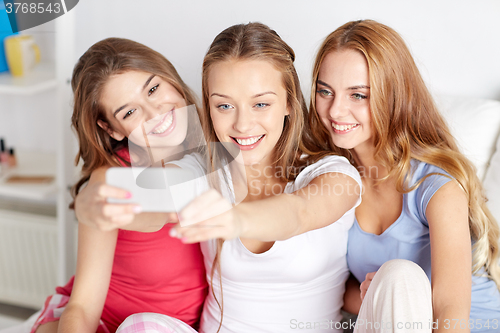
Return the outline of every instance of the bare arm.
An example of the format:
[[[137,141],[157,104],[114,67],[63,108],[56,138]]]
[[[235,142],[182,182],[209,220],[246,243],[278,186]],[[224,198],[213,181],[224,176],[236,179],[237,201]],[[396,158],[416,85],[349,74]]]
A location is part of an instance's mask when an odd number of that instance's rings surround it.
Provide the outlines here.
[[[105,175],[107,168],[99,168],[93,172],[87,186],[75,197],[75,213],[79,222],[92,227],[105,231],[120,228],[120,229],[147,232],[154,232],[160,230],[167,221],[177,222],[177,218],[176,214],[162,213],[140,213],[140,206],[133,204],[112,204],[107,202],[107,198],[111,197],[123,199],[127,197],[128,193],[126,190],[107,185],[105,182]]]
[[[358,314],[361,306],[362,301],[361,299],[360,284],[352,274],[351,274],[346,282],[346,289],[344,295],[344,304],[342,309],[347,312],[354,314]]]
[[[426,214],[429,224],[431,247],[432,292],[434,316],[434,321],[439,320],[439,328],[434,332],[471,332],[467,327],[469,318],[471,302],[471,243],[468,219],[468,201],[466,195],[456,181],[451,181],[444,185],[433,195],[426,209]],[[460,329],[460,320],[464,323]],[[449,322],[448,329],[444,327]]]
[[[189,225],[195,223],[192,227],[179,227],[175,229],[177,236],[187,243],[193,243],[215,238],[231,239],[236,237],[240,237],[268,241],[283,240],[308,231],[324,227],[336,221],[355,205],[360,195],[360,188],[356,181],[352,178],[343,174],[335,173],[328,173],[317,177],[303,188],[291,194],[283,194],[256,201],[240,203],[232,209],[228,202],[214,191],[210,191],[194,200],[181,213],[181,225]]]
[[[78,252],[77,267],[73,289],[69,302],[61,317],[58,332],[63,333],[92,333],[96,331],[103,309],[109,286],[118,231],[117,230],[104,232],[87,226],[83,224],[79,224],[78,245]]]
[[[283,240],[308,231],[324,227],[339,219],[356,204],[359,197],[360,190],[355,180],[342,174],[332,177],[332,174],[325,174],[315,178],[305,187],[293,193],[271,197],[264,200],[251,202],[235,206],[242,219],[243,229],[241,237],[258,239],[264,241]],[[341,187],[343,191],[337,190]],[[276,221],[271,223],[268,221]]]

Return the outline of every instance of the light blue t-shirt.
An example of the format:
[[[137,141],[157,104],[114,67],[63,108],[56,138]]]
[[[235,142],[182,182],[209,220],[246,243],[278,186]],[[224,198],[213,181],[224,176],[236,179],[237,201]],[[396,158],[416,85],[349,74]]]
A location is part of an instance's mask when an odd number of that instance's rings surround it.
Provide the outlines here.
[[[367,273],[376,271],[387,261],[394,259],[406,259],[414,262],[421,266],[430,280],[431,276],[431,253],[428,221],[425,214],[427,206],[431,198],[437,190],[451,179],[443,175],[447,175],[445,171],[433,165],[413,160],[412,161],[413,176],[410,185],[414,184],[426,175],[433,173],[438,173],[442,175],[431,175],[416,189],[403,195],[403,206],[401,214],[395,222],[380,235],[377,235],[363,231],[356,220],[349,232],[347,259],[349,269],[359,282],[363,282]],[[472,275],[472,297],[470,318],[471,322],[471,332],[500,332],[500,294],[494,281],[484,277]]]

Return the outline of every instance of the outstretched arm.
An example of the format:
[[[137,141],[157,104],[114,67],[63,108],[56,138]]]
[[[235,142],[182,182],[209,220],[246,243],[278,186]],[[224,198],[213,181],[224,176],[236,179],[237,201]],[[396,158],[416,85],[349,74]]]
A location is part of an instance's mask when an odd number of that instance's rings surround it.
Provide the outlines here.
[[[429,225],[431,248],[432,293],[434,316],[434,321],[439,321],[439,328],[434,332],[470,332],[468,324],[471,302],[471,242],[468,218],[468,201],[464,192],[456,181],[450,181],[441,187],[430,200],[426,210],[426,214]]]
[[[188,227],[176,227],[173,232],[186,243],[193,243],[215,238],[231,239],[238,237],[268,241],[283,240],[308,231],[324,227],[336,221],[355,205],[360,196],[360,187],[354,179],[342,173],[325,173],[315,178],[306,186],[291,194],[283,194],[256,201],[240,203],[231,209],[231,205],[214,190],[209,191],[191,202],[180,214],[181,225]]]

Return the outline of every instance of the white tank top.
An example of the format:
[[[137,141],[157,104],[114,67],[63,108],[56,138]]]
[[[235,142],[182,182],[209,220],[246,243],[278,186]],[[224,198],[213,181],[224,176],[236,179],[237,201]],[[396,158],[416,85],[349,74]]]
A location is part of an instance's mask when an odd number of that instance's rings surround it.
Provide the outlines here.
[[[347,234],[354,221],[354,209],[361,201],[361,197],[354,207],[343,215],[339,220],[326,227],[308,232],[283,241],[276,241],[270,250],[260,254],[255,254],[246,249],[239,238],[224,242],[221,257],[223,295],[223,318],[221,332],[249,333],[264,332],[295,332],[299,330],[310,332],[342,332],[340,325],[345,282],[349,275],[346,259]],[[288,183],[284,192],[291,193],[305,186],[320,174],[335,172],[345,174],[351,177],[361,186],[361,180],[358,172],[345,158],[337,156],[328,156],[305,168],[294,182]],[[201,321],[201,333],[216,333],[220,322],[220,311],[211,289],[205,303]],[[209,285],[213,261],[216,251],[216,240],[201,243]],[[218,270],[213,279],[213,290],[220,302],[221,291]]]

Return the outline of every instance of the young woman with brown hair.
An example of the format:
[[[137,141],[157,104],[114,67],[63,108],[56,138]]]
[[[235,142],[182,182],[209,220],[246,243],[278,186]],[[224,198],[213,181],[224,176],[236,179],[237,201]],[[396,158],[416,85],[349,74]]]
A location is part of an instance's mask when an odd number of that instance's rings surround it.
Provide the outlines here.
[[[198,118],[196,112],[190,116],[187,105],[196,105],[194,95],[184,83],[170,62],[160,54],[141,44],[126,39],[108,38],[95,44],[86,51],[75,66],[72,79],[72,86],[74,94],[74,110],[71,122],[79,139],[79,150],[75,163],[83,159],[82,177],[72,190],[77,195],[82,185],[88,181],[92,173],[101,168],[136,165],[149,166],[197,145],[196,138],[191,136],[192,117]],[[142,233],[122,230],[102,231],[79,223],[77,273],[66,286],[57,288],[56,293],[48,298],[32,332],[113,332],[128,315],[141,311],[150,311],[166,314],[174,322],[178,320],[193,325],[197,324],[206,295],[207,287],[201,252],[198,244],[188,245],[167,236],[170,229],[168,225],[153,233]],[[143,214],[145,218],[160,221],[164,224],[167,218],[166,214]],[[127,192],[116,189],[121,197],[127,197]]]
[[[435,322],[440,322],[435,332],[469,331],[476,332],[497,332],[500,324],[500,276],[498,243],[499,227],[487,208],[482,187],[472,164],[459,150],[445,122],[439,113],[402,38],[391,28],[371,20],[348,22],[330,34],[320,48],[314,65],[310,112],[310,122],[316,142],[324,142],[323,148],[345,157],[360,171],[363,182],[363,202],[356,209],[356,220],[349,234],[347,261],[350,270],[359,282],[350,283],[346,297],[346,308],[357,313],[367,288],[371,298],[377,287],[368,287],[374,276],[379,282],[384,280],[376,271],[386,262],[392,259],[406,259],[414,262],[423,268],[432,284],[432,304]],[[360,312],[370,311],[364,301]]]

